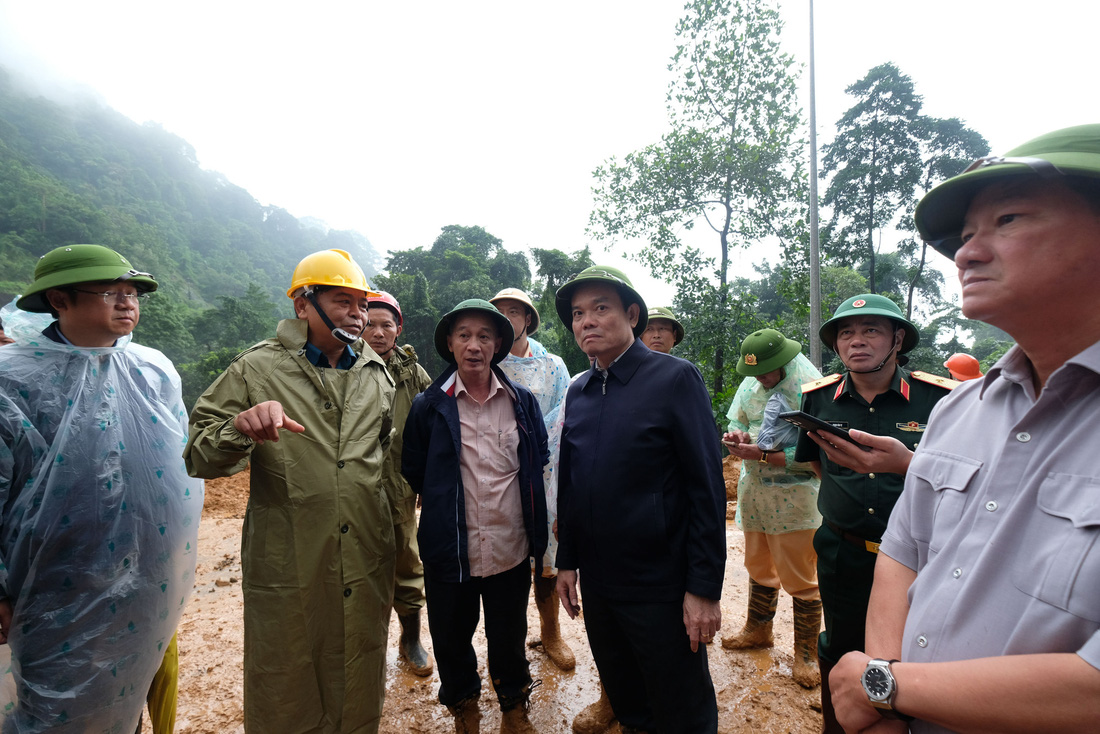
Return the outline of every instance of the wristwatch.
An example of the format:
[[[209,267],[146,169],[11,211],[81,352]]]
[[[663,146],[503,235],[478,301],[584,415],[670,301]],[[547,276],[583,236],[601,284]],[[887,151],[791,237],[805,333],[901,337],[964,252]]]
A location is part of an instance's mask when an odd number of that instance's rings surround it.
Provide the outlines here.
[[[866,667],[861,679],[862,685],[871,705],[885,718],[910,721],[914,718],[899,712],[893,706],[897,691],[896,681],[891,672],[890,665],[900,661],[894,660],[872,659],[867,662]]]
[[[769,455],[774,452],[771,451],[760,449],[761,453],[761,457],[757,460],[762,464],[767,464],[769,463],[768,459]]]

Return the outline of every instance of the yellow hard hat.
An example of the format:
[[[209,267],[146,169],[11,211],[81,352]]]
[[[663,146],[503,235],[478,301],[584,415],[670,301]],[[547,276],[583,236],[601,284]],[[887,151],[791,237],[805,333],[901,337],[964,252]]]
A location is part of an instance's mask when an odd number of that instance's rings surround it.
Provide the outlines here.
[[[330,249],[311,254],[302,259],[294,270],[291,286],[287,291],[287,296],[293,298],[298,290],[307,286],[326,286],[345,287],[362,291],[369,296],[376,296],[377,292],[372,290],[367,283],[366,277],[363,271],[348,252],[338,249]]]

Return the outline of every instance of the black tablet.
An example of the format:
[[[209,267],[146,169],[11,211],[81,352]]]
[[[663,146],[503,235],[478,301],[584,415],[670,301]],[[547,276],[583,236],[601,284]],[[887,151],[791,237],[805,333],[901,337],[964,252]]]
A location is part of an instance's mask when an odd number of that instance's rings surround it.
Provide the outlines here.
[[[816,417],[799,410],[780,413],[778,417],[808,431],[814,431],[821,430],[850,442],[854,444],[864,451],[872,451],[871,447],[863,445],[851,438],[847,429],[836,427]]]

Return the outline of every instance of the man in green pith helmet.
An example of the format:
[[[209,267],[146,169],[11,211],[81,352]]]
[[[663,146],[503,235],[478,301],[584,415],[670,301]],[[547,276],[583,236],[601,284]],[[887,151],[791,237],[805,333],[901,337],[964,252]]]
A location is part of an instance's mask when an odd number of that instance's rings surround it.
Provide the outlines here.
[[[543,480],[547,506],[548,542],[543,560],[542,573],[534,579],[534,595],[540,618],[540,636],[538,643],[560,670],[572,670],[575,666],[575,656],[560,632],[556,583],[555,561],[557,542],[553,531],[557,518],[558,463],[561,431],[560,415],[569,383],[569,373],[562,359],[531,337],[540,327],[540,317],[529,296],[521,289],[506,287],[489,300],[511,321],[514,334],[509,353],[500,363],[500,369],[512,380],[528,388],[538,400],[547,432],[549,460],[545,467]]]
[[[653,352],[639,341],[649,315],[644,300],[622,272],[613,267],[593,266],[576,275],[557,291],[555,305],[561,322],[571,329],[579,347],[593,360],[593,367],[580,375],[569,387],[562,438],[557,592],[571,619],[580,612],[580,595],[584,597],[586,631],[604,688],[620,726],[634,730],[672,732],[717,732],[717,704],[707,662],[707,645],[721,625],[721,590],[725,565],[725,493],[710,398],[697,368],[683,359]]]
[[[919,342],[919,332],[894,302],[882,295],[864,294],[847,299],[818,330],[823,343],[836,352],[847,370],[804,385],[801,410],[838,427],[852,430],[853,439],[874,447],[866,453],[849,442],[820,431],[800,432],[794,459],[813,463],[821,479],[818,505],[824,520],[813,541],[818,557],[818,578],[825,624],[818,647],[821,670],[823,715],[826,733],[842,731],[832,710],[828,689],[828,671],[847,651],[863,649],[867,606],[880,541],[890,513],[901,492],[906,470],[934,407],[957,383],[948,379],[902,368],[909,360],[906,356]]]
[[[56,248],[38,260],[33,283],[16,305],[27,312],[51,314],[55,319],[38,337],[24,335],[0,352],[0,538],[0,642],[10,644],[17,698],[2,729],[27,733],[64,726],[75,731],[135,731],[148,694],[156,731],[164,731],[174,710],[175,630],[194,581],[197,533],[203,501],[203,483],[186,475],[178,456],[186,437],[186,417],[179,376],[168,359],[158,351],[133,343],[131,335],[140,317],[141,303],[158,285],[150,274],[134,269],[123,255],[100,245],[78,244]]]
[[[645,329],[640,337],[643,343],[652,350],[667,354],[671,353],[672,348],[680,343],[685,335],[685,330],[670,308],[660,307],[651,307],[648,311],[648,321]]]
[[[251,465],[249,501],[241,533],[244,604],[244,715],[246,732],[374,732],[379,728],[385,684],[386,645],[394,590],[395,546],[392,504],[382,485],[382,465],[392,432],[394,385],[383,361],[360,337],[367,325],[370,290],[362,270],[346,251],[332,249],[309,254],[296,266],[287,294],[293,301],[296,317],[279,322],[276,335],[240,353],[196,402],[184,457],[191,474],[209,478],[232,475]]]
[[[736,519],[745,536],[745,565],[750,577],[750,594],[746,622],[740,634],[723,637],[722,646],[727,649],[770,647],[773,643],[772,626],[781,586],[792,596],[794,608],[795,642],[794,680],[810,689],[820,683],[817,655],[817,641],[821,623],[821,603],[818,588],[813,537],[822,520],[817,507],[819,481],[811,466],[794,462],[795,442],[779,446],[761,430],[773,431],[790,425],[778,418],[777,404],[789,410],[798,405],[802,386],[822,376],[801,352],[801,344],[772,329],[762,329],[744,338],[736,371],[745,376],[728,411],[729,427],[723,439],[730,453],[742,459]]]
[[[383,359],[395,385],[394,416],[394,437],[387,452],[383,468],[383,485],[393,504],[396,551],[394,606],[400,623],[399,656],[406,661],[415,674],[422,677],[430,675],[433,669],[431,658],[421,643],[421,612],[425,602],[423,569],[416,537],[416,498],[409,483],[400,472],[402,449],[401,436],[413,399],[431,384],[431,378],[419,362],[414,348],[409,344],[399,346],[396,341],[403,332],[403,317],[399,303],[391,294],[381,291],[368,298],[368,324],[363,337],[379,357]]]
[[[422,509],[418,536],[425,572],[429,625],[440,678],[439,699],[453,714],[456,734],[477,734],[481,717],[478,704],[482,685],[471,640],[484,606],[489,672],[502,713],[501,734],[534,734],[527,713],[533,684],[525,651],[532,558],[538,579],[548,534],[542,470],[548,459],[547,439],[538,402],[528,389],[510,380],[498,366],[511,349],[512,324],[493,304],[479,298],[462,301],[440,319],[435,332],[436,351],[451,365],[415,399],[405,427],[402,471],[421,499]]]
[[[1041,136],[1001,156],[988,156],[932,190],[917,206],[915,220],[922,238],[955,263],[961,284],[963,314],[1005,330],[1017,343],[980,378],[966,382],[938,405],[910,466],[902,494],[883,537],[869,607],[866,646],[843,657],[834,669],[831,682],[838,716],[849,730],[884,732],[1021,731],[1093,732],[1100,720],[1100,480],[1096,458],[1100,450],[1100,288],[1100,124],[1064,128]]]

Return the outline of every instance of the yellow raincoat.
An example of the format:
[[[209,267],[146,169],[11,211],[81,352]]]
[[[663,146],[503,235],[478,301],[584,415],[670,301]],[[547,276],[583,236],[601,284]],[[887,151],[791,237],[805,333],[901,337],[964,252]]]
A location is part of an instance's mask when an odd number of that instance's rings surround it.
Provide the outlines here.
[[[211,385],[195,405],[185,458],[190,474],[208,478],[232,475],[252,463],[249,503],[243,527],[242,550],[244,605],[244,700],[246,732],[282,734],[377,731],[382,707],[388,621],[393,597],[395,548],[391,505],[380,480],[384,453],[391,437],[394,387],[383,362],[361,339],[352,346],[359,359],[347,370],[315,368],[306,357],[307,321],[294,319],[280,321],[276,336],[244,351]],[[280,441],[255,445],[232,426],[234,416],[268,399],[281,402],[287,415],[305,426],[305,433],[280,432]]]

